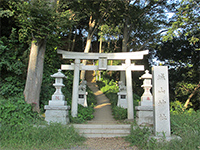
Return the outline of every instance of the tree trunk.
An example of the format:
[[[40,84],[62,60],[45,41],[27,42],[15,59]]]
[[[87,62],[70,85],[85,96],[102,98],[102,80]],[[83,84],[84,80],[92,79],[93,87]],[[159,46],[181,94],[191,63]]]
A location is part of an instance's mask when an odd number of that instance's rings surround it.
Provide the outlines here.
[[[88,53],[91,47],[91,43],[95,28],[94,29],[95,24],[95,20],[92,20],[92,16],[90,16],[89,25],[89,29],[87,38],[86,45],[84,52],[84,53]],[[85,70],[82,70],[81,72],[80,79],[83,80],[85,79]],[[83,65],[86,65],[86,60],[84,60],[82,61]]]
[[[127,52],[127,45],[129,38],[129,31],[128,24],[129,20],[127,17],[126,20],[124,24],[123,38],[122,43],[122,52]],[[125,78],[125,71],[121,71],[120,74],[120,81],[123,81],[124,85],[126,83]]]
[[[190,95],[184,105],[185,108],[187,108],[189,103],[191,99],[194,95],[200,86],[200,81],[199,83],[192,93]]]
[[[75,32],[72,43],[72,46],[71,51],[74,51],[75,44],[77,32],[77,28],[75,31]]]
[[[41,40],[35,41],[37,40],[33,39],[31,44],[31,48],[30,52],[28,68],[27,72],[27,76],[26,83],[24,91],[25,101],[33,106],[33,111],[35,111],[39,112],[40,110],[39,106],[39,102],[41,87],[43,74],[43,70],[44,58],[46,46],[46,42],[45,40]]]
[[[85,48],[84,53],[88,53],[91,47],[92,36],[88,35],[86,43],[86,47]],[[85,70],[82,70],[81,72],[80,79],[83,80],[85,79]],[[83,60],[82,63],[84,65],[86,65],[86,61],[88,60]]]
[[[100,38],[99,49],[99,53],[102,53],[102,49],[103,39],[103,34],[102,29],[103,31],[103,26],[101,26],[101,33]],[[99,81],[101,81],[101,71],[100,70],[98,71],[99,75]]]
[[[68,36],[67,45],[67,51],[71,51],[71,40],[72,32],[72,28],[71,28]]]

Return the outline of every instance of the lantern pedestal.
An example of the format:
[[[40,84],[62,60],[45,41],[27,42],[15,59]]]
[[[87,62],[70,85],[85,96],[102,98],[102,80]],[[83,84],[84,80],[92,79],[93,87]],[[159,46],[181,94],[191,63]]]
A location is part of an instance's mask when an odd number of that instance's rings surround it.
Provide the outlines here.
[[[68,111],[70,107],[68,106],[57,106],[45,105],[46,112],[45,113],[45,119],[48,123],[53,122],[55,122],[63,124],[68,124],[69,122],[69,116]]]
[[[138,125],[143,126],[153,126],[153,106],[136,106],[135,108],[137,112],[136,113],[136,121]]]

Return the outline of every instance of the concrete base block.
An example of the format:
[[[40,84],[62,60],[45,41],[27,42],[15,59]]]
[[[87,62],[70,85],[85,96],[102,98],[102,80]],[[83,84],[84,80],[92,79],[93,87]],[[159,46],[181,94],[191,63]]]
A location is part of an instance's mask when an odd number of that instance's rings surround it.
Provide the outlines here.
[[[45,119],[48,123],[53,122],[61,123],[65,125],[69,123],[69,116],[68,114],[69,106],[53,106],[45,105],[45,110],[46,108],[45,115]]]
[[[137,124],[141,126],[141,125],[143,126],[147,125],[145,126],[153,126],[153,106],[136,106],[135,109],[137,110],[136,115],[136,120]]]
[[[88,107],[86,99],[80,99],[79,97],[78,102],[78,104],[80,104],[85,107]]]
[[[170,136],[166,136],[168,137],[162,136],[151,136],[150,135],[149,140],[152,138],[157,140],[157,142],[168,142],[172,140],[182,140],[181,137],[174,135]]]
[[[67,105],[67,101],[55,100],[49,100],[49,105],[52,106],[66,106]]]
[[[126,99],[122,100],[124,99],[120,99],[119,101],[118,99],[118,103],[117,106],[120,107],[125,108],[126,110],[127,106],[127,100]]]

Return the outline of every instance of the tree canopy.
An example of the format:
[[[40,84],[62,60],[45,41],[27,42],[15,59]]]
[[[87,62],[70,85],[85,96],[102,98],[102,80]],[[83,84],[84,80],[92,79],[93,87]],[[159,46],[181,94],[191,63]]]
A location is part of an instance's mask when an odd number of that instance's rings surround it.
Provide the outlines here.
[[[0,61],[1,85],[0,94],[4,97],[14,96],[23,92],[26,81],[28,64],[31,57],[29,58],[33,44],[43,43],[43,53],[39,53],[42,49],[38,48],[38,57],[36,63],[39,67],[43,63],[42,58],[44,61],[44,69],[39,69],[40,74],[43,78],[42,91],[40,95],[40,106],[42,107],[48,100],[44,93],[52,81],[48,75],[55,73],[62,61],[56,53],[56,49],[58,48],[70,51],[101,52],[137,51],[146,49],[150,50],[151,57],[145,59],[142,63],[145,64],[145,68],[149,69],[155,58],[160,61],[169,66],[170,72],[171,95],[172,100],[179,100],[184,103],[189,99],[193,103],[195,108],[200,109],[197,105],[199,101],[198,95],[199,75],[199,41],[199,11],[200,2],[196,0],[171,1],[167,0],[160,1],[156,0],[126,0],[122,1],[114,0],[89,1],[85,0],[76,0],[76,1],[62,0],[57,1],[27,0],[4,0],[1,2],[0,15],[1,22],[0,37],[0,53],[1,63]],[[135,73],[134,86],[140,89],[140,83],[137,79],[142,74]],[[170,13],[174,14],[172,18],[168,19],[167,14]],[[38,72],[38,69],[33,72]]]
[[[172,18],[171,17],[170,26],[168,31],[166,34],[163,39],[164,41],[173,39],[173,37],[177,37],[183,35],[187,37],[189,36],[189,38],[187,39],[190,43],[195,45],[198,41],[199,43],[200,33],[200,14],[200,1],[196,0],[182,0],[173,12],[174,14]],[[196,49],[199,50],[199,48]]]

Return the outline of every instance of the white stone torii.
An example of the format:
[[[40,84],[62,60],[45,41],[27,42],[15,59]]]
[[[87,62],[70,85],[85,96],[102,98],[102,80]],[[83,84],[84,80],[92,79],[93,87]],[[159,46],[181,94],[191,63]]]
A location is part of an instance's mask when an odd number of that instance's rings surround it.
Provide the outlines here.
[[[143,65],[139,65],[131,64],[131,60],[139,60],[143,59],[144,55],[146,55],[150,52],[147,50],[135,52],[128,52],[108,53],[90,53],[76,52],[72,52],[61,50],[58,49],[57,52],[58,54],[62,54],[63,59],[74,59],[75,63],[70,64],[72,65],[61,65],[61,69],[64,70],[74,70],[73,89],[72,100],[71,113],[72,117],[77,117],[78,100],[78,96],[79,76],[79,71],[82,70],[100,70],[121,71],[126,71],[126,77],[127,97],[127,101],[128,107],[127,109],[128,119],[134,119],[133,103],[132,82],[132,78],[131,71],[144,71],[144,67]],[[80,64],[80,60],[90,60],[99,60],[99,64],[98,66],[94,65],[84,65]],[[125,60],[125,64],[119,65],[115,65],[113,66],[107,65],[107,60]]]

